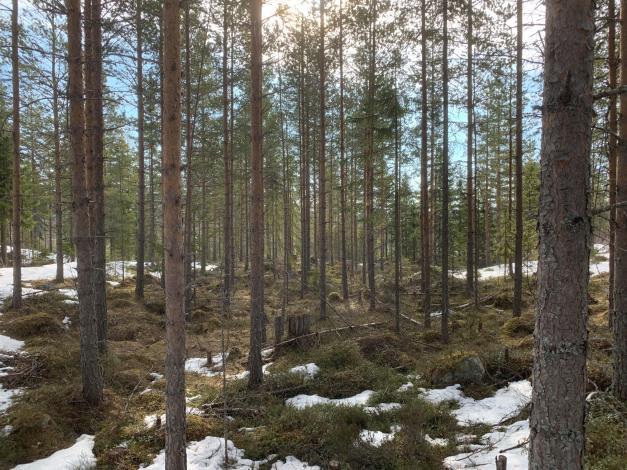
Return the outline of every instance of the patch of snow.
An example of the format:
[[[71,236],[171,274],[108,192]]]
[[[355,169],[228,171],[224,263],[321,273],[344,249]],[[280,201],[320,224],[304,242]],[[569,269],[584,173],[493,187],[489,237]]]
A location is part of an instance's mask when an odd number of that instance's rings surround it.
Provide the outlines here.
[[[151,372],[149,375],[152,379],[153,382],[160,380],[164,378],[164,376],[165,375],[154,372]]]
[[[186,360],[185,365],[185,371],[195,373],[212,377],[220,374],[221,373],[210,370],[207,363],[208,361],[206,357],[201,357],[199,358],[190,358]],[[217,354],[219,355],[212,356],[212,363],[211,367],[220,368],[223,366],[223,361],[222,354]],[[228,358],[228,352],[224,355]]]
[[[445,468],[453,470],[480,467],[493,468],[495,459],[500,454],[507,456],[507,466],[508,470],[528,470],[528,463],[527,446],[522,444],[529,438],[529,424],[528,420],[522,420],[514,423],[499,430],[495,430],[481,437],[486,446],[479,446],[473,451],[448,457],[444,461]],[[517,448],[504,451],[513,447]]]
[[[219,437],[207,436],[203,440],[199,441],[190,442],[187,447],[187,470],[222,470],[225,466],[224,458],[225,454],[225,440]],[[258,461],[244,458],[244,450],[237,448],[232,441],[226,440],[226,450],[228,454],[229,464],[228,468],[240,470],[259,468],[260,465],[268,463],[269,459]],[[316,466],[310,466],[294,457],[288,456],[285,461],[279,461],[273,464],[272,470],[321,470]],[[154,460],[152,464],[146,467],[142,466],[141,469],[148,470],[165,470],[165,452],[163,449]]]
[[[79,437],[74,445],[68,448],[60,450],[46,458],[38,460],[28,464],[17,465],[13,470],[48,470],[52,469],[59,470],[73,470],[77,468],[95,468],[96,463],[96,459],[93,453],[94,441],[94,436],[84,434]]]
[[[151,428],[155,426],[157,422],[158,414],[152,414],[144,417],[144,423],[147,428]],[[202,410],[192,407],[186,407],[186,414],[191,415],[202,415]],[[162,426],[166,421],[166,413],[160,415],[160,419]]]
[[[143,390],[139,393],[139,395],[143,395],[149,393],[153,391],[153,389],[149,388],[147,388]]]
[[[407,382],[399,387],[397,390],[399,392],[404,392],[409,391],[409,390],[414,388],[414,384],[411,382]]]
[[[448,445],[448,439],[442,438],[431,438],[427,433],[424,437],[426,442],[430,444],[432,446],[438,446],[443,447]]]
[[[0,351],[11,353],[15,353],[19,351],[24,345],[24,341],[14,339],[4,335],[0,335]]]
[[[312,379],[320,372],[320,368],[314,363],[307,363],[309,364],[301,365],[297,366],[290,369],[289,372],[296,374],[303,375],[306,380]]]
[[[372,406],[364,407],[364,411],[371,414],[379,414],[399,409],[403,406],[399,403],[382,403]]]
[[[249,371],[247,370],[230,376],[228,376],[228,378],[233,379],[244,379],[248,377],[249,375]],[[273,361],[269,363],[262,366],[262,373],[265,375],[269,374],[268,368],[272,365],[273,365]]]
[[[21,389],[5,389],[0,385],[0,415],[5,411],[11,406],[13,399],[21,393]]]
[[[354,396],[340,399],[331,399],[319,396],[320,395],[307,395],[301,394],[288,399],[285,402],[286,406],[291,406],[298,409],[302,409],[317,405],[322,405],[329,404],[339,406],[365,406],[375,392],[371,390],[366,390]]]
[[[9,425],[5,425],[0,431],[0,435],[5,437],[11,434],[13,430],[13,426]]]
[[[400,426],[392,426],[389,433],[378,431],[363,430],[360,432],[359,439],[373,447],[379,447],[385,443],[393,440],[398,431],[400,431]]]
[[[64,327],[67,331],[69,329],[71,325],[71,321],[69,317],[69,316],[66,315],[63,320],[62,322],[64,326]]]
[[[457,417],[458,422],[463,425],[474,423],[482,423],[495,425],[518,414],[522,408],[531,401],[531,384],[527,379],[511,383],[506,387],[498,390],[494,396],[479,400],[466,397],[461,390],[459,384],[447,387],[443,389],[421,390],[425,399],[432,403],[440,403],[444,401],[453,400],[458,402],[459,407],[451,413]]]

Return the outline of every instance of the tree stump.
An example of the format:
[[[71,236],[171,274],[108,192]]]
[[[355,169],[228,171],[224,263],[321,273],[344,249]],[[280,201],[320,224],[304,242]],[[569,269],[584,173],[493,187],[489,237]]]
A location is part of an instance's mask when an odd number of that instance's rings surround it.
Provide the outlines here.
[[[506,456],[501,454],[502,455],[498,455],[495,459],[496,463],[496,470],[506,470],[507,468],[507,458]]]
[[[300,337],[309,334],[310,332],[311,319],[309,314],[303,314],[301,315],[294,315],[288,317],[288,333],[289,337],[294,338]]]
[[[275,344],[276,344],[280,343],[283,337],[284,333],[284,320],[283,316],[276,316],[274,319],[274,334]]]

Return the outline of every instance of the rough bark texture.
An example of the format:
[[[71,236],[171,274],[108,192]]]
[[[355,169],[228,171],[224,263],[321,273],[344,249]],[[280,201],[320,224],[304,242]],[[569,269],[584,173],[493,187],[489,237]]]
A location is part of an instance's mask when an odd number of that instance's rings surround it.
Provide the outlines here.
[[[319,178],[319,297],[320,319],[326,318],[326,268],[327,246],[326,219],[326,146],[325,123],[326,112],[325,79],[325,42],[324,19],[324,0],[320,0],[320,17],[321,39],[319,55],[320,79],[320,123],[319,154],[319,170],[318,174]]]
[[[613,330],[615,343],[614,354],[614,365],[613,386],[615,395],[622,400],[627,400],[627,206],[627,145],[627,94],[621,94],[620,103],[621,107],[620,128],[620,144],[617,157],[616,190],[616,205],[615,264],[614,307]],[[627,1],[621,0],[621,31],[627,31]],[[627,85],[627,60],[621,60],[621,85]],[[621,57],[627,57],[627,34],[621,34],[620,46],[621,52]]]
[[[251,252],[250,256],[251,266],[250,284],[251,288],[251,325],[249,363],[249,388],[255,388],[261,385],[263,379],[261,350],[264,327],[264,211],[263,157],[262,151],[262,37],[261,0],[250,0],[251,18],[251,133],[252,141],[251,164]]]
[[[223,27],[222,50],[222,95],[223,113],[222,117],[223,133],[224,190],[225,205],[224,216],[224,260],[223,295],[222,299],[224,312],[228,315],[230,308],[232,285],[233,278],[232,274],[234,258],[233,255],[233,197],[232,164],[229,137],[229,98],[228,67],[228,2],[225,1],[223,8]]]
[[[448,342],[448,309],[449,295],[448,291],[449,237],[449,169],[448,170],[449,160],[448,123],[448,103],[449,99],[448,94],[448,74],[449,76],[448,63],[448,0],[444,0],[443,5],[443,121],[442,180],[442,229],[441,234],[442,240],[441,244],[442,252],[442,273],[441,282],[442,298],[441,307],[442,311],[441,322],[441,338],[444,343]]]
[[[184,274],[185,282],[184,305],[184,311],[185,315],[191,314],[193,292],[192,285],[192,206],[193,190],[192,177],[193,137],[192,133],[191,88],[191,63],[190,22],[190,3],[188,0],[185,4],[185,22],[184,26],[185,44],[185,113],[186,117],[185,122],[185,145],[186,157],[185,161],[186,185],[184,219]]]
[[[474,258],[474,229],[473,182],[473,166],[472,168],[473,157],[473,60],[472,56],[473,52],[473,19],[472,0],[468,0],[467,19],[467,128],[467,164],[466,185],[467,227],[466,280],[466,288],[468,295],[472,295],[474,288],[474,268],[473,264]]]
[[[530,419],[530,438],[529,469],[534,470],[583,468],[587,332],[586,326],[589,250],[591,227],[588,213],[592,104],[593,56],[593,10],[591,0],[574,0],[568,3],[552,0],[546,2],[546,33],[540,201],[538,228],[539,236],[538,300],[535,333],[532,407]]]
[[[144,122],[143,74],[143,42],[142,19],[142,0],[137,0],[136,7],[136,27],[137,41],[136,45],[137,65],[136,77],[137,83],[137,108],[138,118],[137,122],[138,144],[138,213],[136,277],[135,296],[139,299],[143,298],[144,294],[144,263],[145,241],[145,167]]]
[[[368,90],[368,123],[366,131],[367,151],[365,173],[365,187],[364,191],[365,207],[365,254],[364,269],[367,265],[369,297],[369,310],[374,311],[376,303],[375,266],[374,208],[374,170],[375,148],[374,138],[375,114],[376,46],[375,30],[376,12],[376,2],[371,0],[370,7],[369,41]]]
[[[13,106],[12,133],[13,145],[12,200],[12,241],[13,279],[12,306],[17,309],[21,307],[22,301],[21,270],[21,216],[20,171],[20,100],[19,67],[19,48],[18,1],[13,0],[12,9],[12,82]]]
[[[426,0],[422,0],[421,5],[421,107],[421,139],[420,184],[421,224],[421,283],[422,305],[425,328],[429,328],[431,324],[430,314],[431,306],[431,287],[430,258],[431,254],[430,241],[429,202],[428,171],[428,101],[427,78],[427,46],[426,23]]]
[[[90,215],[85,172],[85,121],[83,103],[83,88],[81,58],[81,19],[80,0],[68,0],[67,5],[68,56],[68,75],[69,123],[70,146],[72,155],[72,189],[73,199],[72,203],[74,242],[76,247],[78,279],[77,286],[79,305],[81,375],[83,387],[83,394],[87,402],[93,405],[99,404],[102,399],[103,377],[98,351],[97,320],[94,307],[92,276],[92,246],[90,234]]]
[[[181,116],[180,83],[181,70],[180,57],[180,3],[176,0],[165,0],[163,6],[163,31],[164,35],[163,62],[164,79],[163,86],[163,160],[164,236],[166,315],[166,339],[167,345],[165,366],[166,384],[166,468],[173,470],[186,469],[186,452],[185,439],[186,417],[184,361],[185,361],[185,324],[184,301],[185,290],[183,236],[181,217]]]
[[[616,175],[617,141],[616,136],[618,132],[617,113],[617,97],[613,95],[609,97],[609,108],[608,123],[609,127],[608,140],[608,156],[609,164],[608,166],[610,218],[609,223],[609,275],[608,298],[608,315],[611,328],[614,312],[615,244],[616,214],[615,204],[616,202]],[[608,5],[608,51],[609,89],[616,89],[617,85],[617,75],[618,61],[616,55],[616,15],[615,0],[609,0]]]
[[[522,0],[517,0],[517,45],[516,68],[516,141],[515,168],[515,183],[516,205],[515,212],[516,216],[515,221],[516,230],[515,235],[515,265],[514,288],[513,311],[513,316],[520,316],[522,311],[522,241],[523,237],[522,196],[522,151],[523,147],[522,138],[522,96],[523,92],[522,87],[522,31],[523,7]]]

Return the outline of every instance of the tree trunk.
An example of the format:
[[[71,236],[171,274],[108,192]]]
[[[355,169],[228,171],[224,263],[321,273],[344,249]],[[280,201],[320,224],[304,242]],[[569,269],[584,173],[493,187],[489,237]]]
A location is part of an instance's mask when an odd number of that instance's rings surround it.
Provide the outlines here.
[[[184,28],[185,40],[185,109],[186,118],[185,122],[186,154],[186,191],[184,221],[184,252],[185,256],[184,269],[185,286],[184,305],[185,316],[191,313],[193,288],[192,287],[192,201],[193,197],[192,170],[193,146],[192,123],[191,100],[191,54],[190,31],[190,3],[188,0],[185,4]]]
[[[56,57],[58,52],[57,43],[56,15],[51,12],[52,40],[51,73],[53,101],[53,117],[54,139],[55,183],[55,219],[56,241],[56,272],[55,281],[59,283],[63,282],[64,278],[63,263],[63,232],[62,209],[62,188],[61,184],[62,174],[62,169],[60,143],[59,99],[58,82],[56,61]]]
[[[249,388],[256,388],[260,386],[263,379],[261,349],[264,326],[264,190],[263,174],[262,133],[263,120],[262,99],[262,23],[261,13],[262,0],[250,0],[251,22],[251,136],[252,140],[251,165],[251,273],[250,277],[251,293],[251,324],[249,362]]]
[[[616,396],[623,401],[627,400],[627,206],[627,144],[627,94],[621,94],[620,103],[621,107],[620,120],[620,144],[617,157],[616,188],[616,205],[615,263],[614,306],[613,331],[615,343],[614,358],[613,390]],[[627,31],[627,1],[623,0],[621,4],[621,31]],[[621,60],[621,86],[627,85],[627,60]],[[621,57],[627,57],[627,34],[621,34],[620,44],[621,52]]]
[[[324,0],[320,0],[320,20],[321,38],[319,56],[320,78],[320,129],[319,146],[319,169],[318,173],[319,179],[319,274],[319,283],[320,319],[326,318],[326,266],[327,244],[326,221],[326,145],[325,122],[326,113],[325,94],[325,59],[325,38],[324,15]]]
[[[516,68],[516,142],[515,169],[515,183],[516,205],[515,212],[516,216],[515,223],[516,227],[515,242],[515,272],[514,285],[513,316],[521,316],[522,308],[522,247],[523,233],[522,176],[523,167],[522,163],[523,157],[523,134],[522,126],[523,102],[522,62],[523,36],[523,7],[522,0],[517,0],[517,45]]]
[[[347,208],[346,203],[346,182],[347,176],[346,167],[345,144],[345,127],[344,104],[344,56],[343,52],[344,48],[343,21],[342,0],[340,0],[339,9],[339,70],[340,76],[339,80],[340,94],[339,110],[340,142],[340,229],[341,263],[342,297],[344,301],[349,301],[349,296],[346,249],[346,212]]]
[[[176,0],[165,0],[163,6],[163,71],[164,75],[163,92],[163,157],[164,237],[166,312],[166,339],[167,345],[165,371],[166,379],[166,468],[174,470],[182,470],[186,468],[186,457],[185,434],[186,425],[185,378],[184,370],[185,352],[185,313],[184,308],[185,286],[185,255],[183,247],[183,234],[181,224],[181,113],[180,90],[181,63],[180,58],[180,3]]]
[[[473,106],[473,9],[472,0],[468,0],[467,13],[467,111],[467,173],[466,177],[467,233],[466,274],[466,288],[468,296],[472,295],[475,288],[473,280],[474,276],[474,269],[473,265],[474,257],[474,216],[473,193]]]
[[[421,0],[421,154],[420,161],[421,235],[421,285],[422,305],[425,328],[430,328],[431,324],[430,314],[431,306],[431,293],[430,258],[431,253],[430,242],[429,197],[429,191],[427,175],[428,169],[428,134],[427,130],[428,116],[427,71],[427,43],[426,20],[426,0]]]
[[[13,278],[12,307],[16,309],[20,308],[22,304],[21,265],[21,199],[20,176],[20,93],[19,66],[19,43],[18,4],[18,0],[13,0],[12,11],[12,77],[13,111],[12,127],[13,149],[12,216],[12,244]]]
[[[222,102],[223,106],[222,113],[224,181],[224,198],[225,202],[224,219],[224,258],[223,293],[222,300],[224,313],[228,316],[230,311],[230,307],[232,286],[232,264],[234,260],[232,256],[233,250],[233,221],[232,216],[233,212],[232,207],[233,202],[232,165],[230,150],[229,135],[229,94],[228,71],[228,2],[224,0],[223,11],[222,65]]]
[[[79,303],[81,373],[84,397],[88,403],[95,406],[102,401],[103,380],[98,350],[98,335],[97,320],[94,304],[94,295],[92,279],[92,246],[90,234],[90,222],[89,199],[87,191],[85,169],[85,122],[83,102],[83,93],[81,37],[81,15],[80,0],[67,0],[68,58],[68,96],[70,109],[69,122],[70,145],[73,158],[72,170],[73,216],[74,242],[76,247],[77,259],[78,283],[77,287]]]
[[[538,311],[536,317],[533,376],[534,382],[530,423],[529,469],[534,470],[557,468],[583,469],[587,332],[587,295],[591,226],[588,211],[588,194],[590,182],[590,156],[592,113],[593,49],[593,9],[591,0],[575,0],[567,4],[557,0],[551,0],[546,3],[545,65],[543,107],[543,130],[541,150],[541,175],[539,221]]]
[[[441,280],[442,298],[441,307],[442,311],[441,322],[441,338],[444,343],[448,342],[448,282],[449,256],[448,252],[449,248],[449,180],[449,174],[448,170],[449,160],[448,125],[449,124],[448,111],[448,81],[449,77],[448,62],[448,0],[444,0],[443,3],[443,143],[442,166],[442,241],[441,245],[442,253],[442,275]]]
[[[395,77],[396,108],[394,119],[394,132],[394,148],[395,152],[394,167],[394,236],[395,264],[395,325],[396,333],[400,335],[400,292],[401,270],[401,243],[400,198],[400,162],[399,149],[400,143],[398,111],[400,104],[398,97],[398,90]]]
[[[617,100],[616,95],[609,96],[609,112],[608,119],[609,123],[608,144],[609,172],[608,176],[609,182],[609,203],[610,207],[609,234],[609,274],[608,297],[608,317],[610,328],[612,327],[614,312],[615,244],[616,216],[616,175],[617,141],[616,136],[618,132],[617,111]],[[610,89],[617,89],[617,75],[618,61],[616,55],[616,15],[615,0],[609,0],[608,5],[608,53],[609,83]]]
[[[137,65],[136,77],[137,83],[137,110],[138,118],[137,122],[138,142],[138,213],[136,278],[135,295],[138,300],[144,297],[144,257],[145,235],[144,229],[145,221],[145,180],[144,157],[144,109],[143,86],[143,64],[142,9],[142,0],[137,0],[136,7],[136,27],[137,41],[136,45]]]
[[[369,299],[369,310],[374,311],[376,304],[375,269],[375,248],[374,225],[374,160],[375,156],[374,141],[375,86],[376,72],[376,41],[375,32],[376,28],[375,24],[376,20],[376,2],[371,0],[370,7],[369,61],[368,69],[368,114],[367,137],[367,151],[365,175],[365,195],[366,205],[365,209],[366,229],[366,260],[368,277]]]

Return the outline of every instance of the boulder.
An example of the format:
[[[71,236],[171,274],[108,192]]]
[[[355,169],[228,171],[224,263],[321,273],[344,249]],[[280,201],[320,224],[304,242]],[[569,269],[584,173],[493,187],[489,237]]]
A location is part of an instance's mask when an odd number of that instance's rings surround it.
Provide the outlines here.
[[[455,359],[445,365],[435,368],[431,374],[431,380],[434,385],[439,386],[447,386],[455,384],[482,384],[486,373],[484,365],[480,358],[475,355]]]

